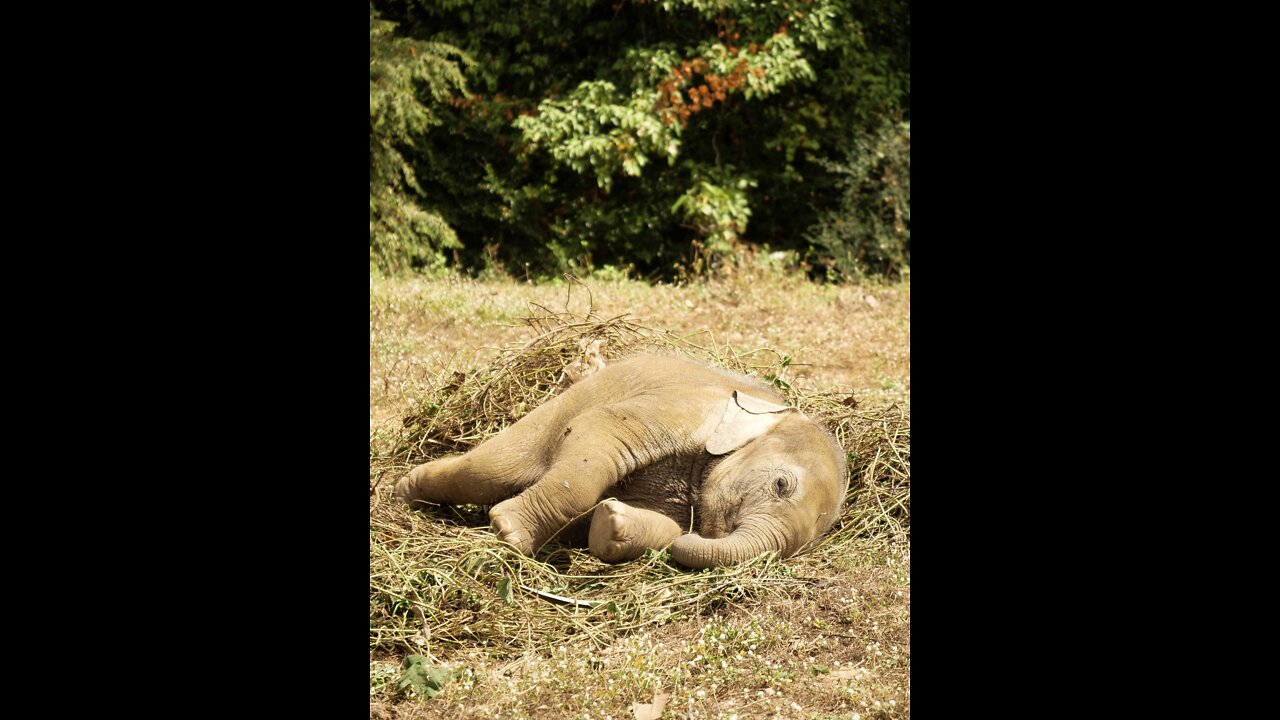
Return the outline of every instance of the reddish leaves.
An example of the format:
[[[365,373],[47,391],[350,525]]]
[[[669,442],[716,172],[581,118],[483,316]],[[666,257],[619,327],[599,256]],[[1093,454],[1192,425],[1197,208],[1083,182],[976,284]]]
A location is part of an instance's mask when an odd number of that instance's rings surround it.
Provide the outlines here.
[[[670,69],[668,77],[658,84],[659,99],[656,108],[664,125],[669,126],[678,120],[684,127],[692,115],[712,107],[718,102],[725,102],[730,94],[745,83],[748,63],[746,59],[740,59],[728,75],[723,76],[708,72],[708,63],[704,58],[698,57]],[[695,74],[702,74],[702,83],[693,84],[692,79]],[[753,72],[758,77],[763,77],[764,69],[757,68]],[[687,87],[688,101],[684,96]]]

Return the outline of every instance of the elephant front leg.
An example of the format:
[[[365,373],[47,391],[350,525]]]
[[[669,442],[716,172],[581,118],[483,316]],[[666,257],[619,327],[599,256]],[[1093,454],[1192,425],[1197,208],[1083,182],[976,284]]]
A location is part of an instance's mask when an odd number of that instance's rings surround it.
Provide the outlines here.
[[[546,473],[537,481],[517,496],[496,505],[490,511],[492,529],[499,537],[528,555],[532,555],[554,536],[593,511],[598,503],[618,481],[655,460],[654,449],[665,446],[645,418],[653,416],[652,399],[643,398],[594,409],[580,415],[558,432],[560,440]]]
[[[666,515],[646,509],[633,507],[616,500],[607,500],[598,505],[591,522],[589,537],[589,548],[593,555],[607,563],[619,563],[634,559],[642,555],[646,549],[664,549],[684,532],[678,524]]]
[[[554,465],[544,477],[520,494],[494,506],[490,510],[491,528],[500,539],[512,545],[525,554],[531,556],[556,535],[592,511],[601,497],[623,474],[617,464],[605,453],[583,456],[575,452]]]

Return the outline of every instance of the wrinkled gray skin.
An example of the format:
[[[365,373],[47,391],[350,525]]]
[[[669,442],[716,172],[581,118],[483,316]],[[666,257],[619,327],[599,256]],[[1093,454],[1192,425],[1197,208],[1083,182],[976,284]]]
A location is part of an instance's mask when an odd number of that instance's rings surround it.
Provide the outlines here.
[[[470,452],[420,465],[399,481],[394,492],[400,501],[490,505],[491,528],[502,539],[530,556],[555,535],[589,514],[588,547],[606,563],[635,559],[647,549],[669,547],[676,561],[693,569],[725,565],[772,551],[791,556],[822,535],[832,524],[845,498],[845,454],[829,435],[766,386],[751,379],[675,357],[643,355],[618,361],[590,375]]]

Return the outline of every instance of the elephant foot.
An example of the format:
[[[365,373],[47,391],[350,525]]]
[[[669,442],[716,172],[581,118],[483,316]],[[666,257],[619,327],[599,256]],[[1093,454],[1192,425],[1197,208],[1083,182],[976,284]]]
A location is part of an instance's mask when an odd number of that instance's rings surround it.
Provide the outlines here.
[[[660,550],[669,546],[682,532],[680,526],[670,518],[655,511],[631,506],[616,500],[606,500],[597,506],[592,519],[589,534],[589,546],[593,555],[605,562],[612,563],[624,562],[638,558],[648,549]]]
[[[598,505],[594,513],[589,532],[589,547],[594,555],[604,562],[617,563],[628,561],[640,556],[645,550],[645,546],[634,541],[635,520],[629,516],[630,507],[616,500],[606,500]]]
[[[418,487],[422,475],[422,471],[425,465],[421,465],[412,470],[398,481],[394,487],[393,494],[394,499],[398,501],[411,504],[420,499]]]
[[[520,520],[513,506],[514,498],[498,504],[490,509],[491,529],[500,540],[511,545],[527,556],[533,556],[535,550],[533,537]]]

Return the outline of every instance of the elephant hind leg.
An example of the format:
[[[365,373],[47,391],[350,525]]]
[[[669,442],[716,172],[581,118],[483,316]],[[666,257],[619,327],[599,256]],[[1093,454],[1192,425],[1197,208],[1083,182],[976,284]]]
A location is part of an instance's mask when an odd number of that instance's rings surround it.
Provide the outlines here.
[[[419,501],[442,504],[470,504],[493,505],[519,493],[539,480],[545,471],[545,464],[528,462],[527,457],[504,453],[498,448],[490,448],[482,445],[467,454],[439,459],[417,466],[398,482],[394,492],[397,499],[410,503]]]
[[[593,555],[608,563],[619,563],[638,558],[647,548],[664,549],[684,532],[677,523],[661,513],[631,506],[616,500],[606,500],[598,505],[592,518],[589,534],[588,545]]]

